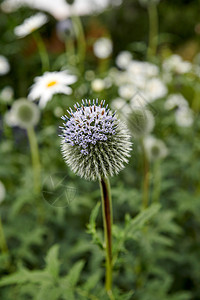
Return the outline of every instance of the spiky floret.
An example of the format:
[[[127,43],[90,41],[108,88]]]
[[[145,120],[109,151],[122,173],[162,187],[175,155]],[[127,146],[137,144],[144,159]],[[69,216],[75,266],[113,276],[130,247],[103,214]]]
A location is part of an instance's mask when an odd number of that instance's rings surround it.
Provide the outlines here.
[[[65,161],[76,174],[88,180],[97,180],[98,178],[112,176],[116,174],[124,168],[124,163],[128,163],[128,159],[131,148],[130,134],[125,124],[118,119],[108,108],[108,105],[105,106],[105,100],[102,100],[99,105],[98,100],[89,101],[83,99],[81,106],[78,102],[74,107],[75,111],[71,109],[67,111],[70,117],[65,116],[61,117],[64,121],[62,128],[61,140],[62,153]]]

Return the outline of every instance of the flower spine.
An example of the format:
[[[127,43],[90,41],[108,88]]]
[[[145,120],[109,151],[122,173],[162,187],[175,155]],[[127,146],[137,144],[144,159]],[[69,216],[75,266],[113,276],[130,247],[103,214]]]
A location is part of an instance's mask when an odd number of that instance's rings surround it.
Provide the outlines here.
[[[99,105],[98,100],[89,101],[83,99],[81,106],[78,102],[74,107],[74,111],[71,108],[67,111],[70,116],[63,116],[62,118],[64,122],[62,127],[60,127],[62,131],[61,140],[62,153],[66,163],[67,163],[74,173],[88,180],[96,180],[105,177],[112,176],[119,173],[124,167],[124,163],[128,163],[128,158],[130,155],[131,145],[130,138],[131,136],[125,124],[118,119],[110,110],[107,104],[105,107],[105,100],[102,100]]]

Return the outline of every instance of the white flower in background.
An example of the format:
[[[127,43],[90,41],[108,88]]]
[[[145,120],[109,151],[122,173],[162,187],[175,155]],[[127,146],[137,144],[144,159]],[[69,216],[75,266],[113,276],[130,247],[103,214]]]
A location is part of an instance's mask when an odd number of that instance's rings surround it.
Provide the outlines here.
[[[5,103],[9,103],[8,104],[12,102],[14,94],[13,88],[10,86],[5,86],[2,90],[0,94],[0,100]]]
[[[154,77],[159,75],[159,68],[155,65],[151,63],[147,62],[138,61],[134,60],[132,60],[128,65],[127,71],[133,75],[134,76],[144,76],[145,78]]]
[[[97,39],[93,46],[93,49],[95,56],[101,59],[105,59],[109,57],[111,54],[113,49],[113,45],[111,39],[107,38],[100,38],[98,39]]]
[[[26,6],[47,12],[58,20],[64,20],[69,17],[73,15],[81,15],[79,16],[85,15],[96,14],[101,12],[106,9],[110,5],[118,5],[122,3],[111,0],[74,0],[72,4],[68,4],[66,0],[55,0],[57,1],[49,0],[4,0],[2,4],[1,3],[1,8],[4,12],[8,13],[12,12],[16,10],[22,6]]]
[[[153,101],[155,100],[163,97],[166,96],[167,92],[168,92],[167,88],[163,82],[158,78],[153,78],[149,80],[148,80],[144,88],[144,95],[145,95],[147,100],[152,102]]]
[[[10,69],[10,66],[8,61],[4,56],[0,55],[0,75],[4,75],[8,73]]]
[[[192,69],[192,64],[190,62],[186,61],[183,60],[181,56],[175,54],[173,55],[172,55],[168,58],[164,60],[163,65],[163,70],[166,72],[174,72],[180,74],[184,74],[190,72]]]
[[[118,97],[118,98],[113,99],[111,103],[111,107],[115,110],[120,110],[124,107],[126,106],[127,102],[123,99]]]
[[[97,78],[98,79],[94,79],[91,83],[91,86],[92,90],[96,92],[100,92],[105,88],[105,84],[104,80]]]
[[[121,98],[127,99],[131,99],[133,96],[137,91],[137,89],[132,85],[134,84],[124,84],[126,85],[121,85],[118,90],[118,93]]]
[[[116,64],[119,68],[124,69],[126,69],[131,61],[132,59],[132,54],[128,51],[123,51],[121,52],[120,52],[116,58]]]
[[[45,72],[42,76],[36,77],[34,81],[35,83],[31,86],[31,90],[28,96],[28,99],[32,101],[39,99],[39,105],[42,109],[43,108],[45,107],[48,101],[50,101],[53,95],[56,94],[60,93],[68,95],[72,94],[72,90],[68,85],[75,83],[77,81],[77,77],[68,73],[68,71],[61,71],[59,72]]]
[[[176,124],[181,127],[188,127],[192,126],[194,119],[192,110],[188,107],[183,107],[176,110],[175,115]]]
[[[16,126],[16,121],[15,116],[10,112],[12,111],[9,111],[5,113],[4,118],[5,123],[10,127],[12,127]]]
[[[27,99],[23,98],[16,100],[13,104],[10,111],[6,114],[5,122],[11,127],[15,126],[19,126],[21,128],[26,129],[30,127],[36,126],[38,124],[40,117],[40,111],[37,105],[28,101]]]
[[[5,198],[6,194],[6,190],[4,185],[0,180],[0,205],[2,203]]]
[[[150,136],[145,137],[143,141],[144,141],[144,145],[146,152],[147,155],[150,161],[154,161],[160,159],[164,159],[168,154],[168,150],[165,144],[162,140],[158,139],[153,136],[149,135]]]
[[[186,99],[180,94],[173,94],[171,95],[167,98],[167,99],[164,104],[164,108],[167,110],[171,110],[175,108],[179,108],[188,107],[188,103]]]
[[[24,20],[23,24],[19,25],[20,26],[15,27],[14,31],[15,35],[19,37],[20,38],[24,37],[28,35],[44,25],[47,21],[48,19],[46,15],[42,13],[37,13],[36,15],[32,16],[29,18]]]

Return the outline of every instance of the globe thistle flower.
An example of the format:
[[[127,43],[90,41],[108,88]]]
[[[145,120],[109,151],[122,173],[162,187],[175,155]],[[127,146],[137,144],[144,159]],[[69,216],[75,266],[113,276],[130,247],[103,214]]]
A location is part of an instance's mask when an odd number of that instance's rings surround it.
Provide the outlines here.
[[[18,126],[24,129],[27,129],[36,125],[39,121],[40,116],[40,112],[36,104],[30,102],[25,99],[22,98],[14,102],[14,103],[11,109],[6,118],[7,118],[7,124],[11,126]]]
[[[32,16],[29,18],[24,20],[23,24],[19,25],[20,26],[15,27],[14,32],[17,37],[22,38],[28,35],[44,25],[47,21],[48,19],[46,15],[42,13],[37,13],[36,15]]]
[[[9,65],[8,61],[4,56],[0,55],[0,75],[4,75],[8,73],[10,69],[10,65]]]
[[[94,53],[97,58],[104,59],[108,58],[111,54],[112,53],[113,47],[112,41],[108,38],[100,38],[94,43],[93,48]]]
[[[77,77],[73,75],[70,75],[68,71],[62,71],[58,72],[46,72],[41,76],[35,78],[35,83],[32,85],[31,90],[27,98],[33,101],[39,99],[39,105],[42,109],[46,106],[47,102],[51,100],[51,99],[54,94],[61,93],[69,95],[72,93],[72,90],[68,85],[75,83],[77,81]]]
[[[131,149],[130,134],[125,124],[122,122],[108,108],[107,104],[105,108],[105,100],[98,103],[98,100],[91,102],[92,101],[82,100],[82,105],[78,104],[74,105],[74,112],[71,108],[67,111],[70,117],[64,116],[62,118],[64,122],[63,124],[61,137],[62,153],[65,161],[76,174],[88,180],[96,180],[105,177],[112,176],[124,168],[124,163],[128,162],[129,153]]]
[[[158,159],[163,159],[167,156],[168,152],[168,150],[164,142],[163,141],[156,138],[150,135],[144,139],[144,145],[148,159],[151,161],[160,160]]]

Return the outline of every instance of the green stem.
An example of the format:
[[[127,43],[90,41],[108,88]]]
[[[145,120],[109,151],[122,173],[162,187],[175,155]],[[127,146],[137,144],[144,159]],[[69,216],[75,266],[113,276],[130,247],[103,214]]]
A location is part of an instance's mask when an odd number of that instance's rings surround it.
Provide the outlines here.
[[[158,203],[159,202],[161,186],[161,179],[160,164],[160,160],[156,160],[158,161],[155,161],[154,166],[154,183],[153,190],[152,199],[154,203]]]
[[[41,169],[39,155],[38,145],[34,129],[33,127],[29,127],[27,130],[28,137],[30,146],[32,161],[33,168],[34,186],[35,193],[38,194],[41,190]]]
[[[154,56],[156,55],[158,42],[158,18],[157,7],[156,3],[153,3],[153,1],[149,1],[148,7],[149,23],[149,42],[147,54],[148,59],[150,59]]]
[[[39,52],[41,60],[42,66],[42,71],[44,72],[49,70],[49,57],[47,52],[46,47],[41,36],[38,32],[34,31],[36,32],[33,32],[33,35],[37,45]]]
[[[4,254],[8,253],[8,249],[4,233],[3,226],[1,219],[1,215],[0,217],[0,247],[3,254]]]
[[[106,278],[105,287],[107,292],[110,299],[113,299],[112,288],[112,203],[110,186],[109,179],[107,178],[101,178],[100,183],[101,194],[102,202],[102,211],[104,228],[104,232],[106,245],[105,244],[106,256]]]
[[[68,40],[70,39],[66,39],[65,42],[65,49],[67,60],[67,64],[69,60],[70,64],[75,65],[75,58],[76,60],[75,52],[74,41],[72,39]]]
[[[81,20],[80,19],[78,16],[73,16],[72,18],[72,22],[74,27],[74,31],[76,36],[78,49],[78,56],[80,65],[83,71],[84,67],[84,63],[86,51],[86,44],[84,31]]]
[[[142,207],[144,209],[146,209],[148,207],[149,197],[149,162],[144,145],[143,140],[141,140],[141,145],[143,156],[143,189]]]
[[[27,129],[27,131],[30,147],[32,160],[33,172],[34,186],[35,196],[37,200],[38,217],[38,221],[39,223],[43,223],[44,219],[44,211],[40,197],[39,197],[41,193],[41,167],[40,163],[39,154],[38,145],[35,133],[33,127],[31,127]]]

